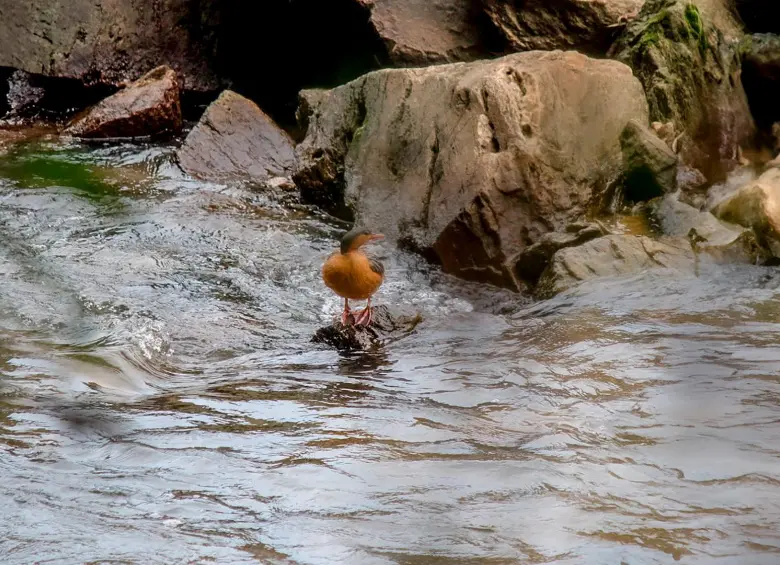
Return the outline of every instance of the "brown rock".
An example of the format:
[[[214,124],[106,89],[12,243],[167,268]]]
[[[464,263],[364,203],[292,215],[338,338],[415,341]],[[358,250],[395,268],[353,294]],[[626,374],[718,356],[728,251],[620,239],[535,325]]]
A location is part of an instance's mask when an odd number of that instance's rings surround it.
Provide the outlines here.
[[[732,38],[740,30],[732,15],[727,0],[647,0],[639,15],[627,28],[610,51],[610,55],[632,67],[646,91],[652,120],[660,122],[672,121],[678,131],[676,149],[683,163],[701,170],[710,181],[721,180],[729,170],[738,164],[739,146],[752,138],[755,128],[740,77],[741,67],[737,44]]]
[[[774,257],[780,257],[780,169],[771,168],[756,180],[745,185],[716,204],[712,211],[720,219],[753,229],[760,244],[771,252]]]
[[[391,60],[399,65],[423,65],[436,63],[466,61],[482,58],[488,54],[476,22],[479,18],[479,7],[471,0],[357,0],[370,9],[370,22],[384,42]]]
[[[574,49],[593,54],[604,54],[613,42],[616,29],[637,14],[645,0],[560,0],[553,2],[549,0],[482,0],[485,11],[511,47],[517,51],[535,50]]]
[[[180,90],[175,71],[163,66],[154,69],[122,90],[102,101],[71,122],[64,132],[69,135],[85,138],[112,138],[154,136],[175,133],[182,129],[182,120],[180,98]]]
[[[574,52],[526,52],[494,60],[414,69],[397,69],[374,72],[332,91],[303,91],[300,118],[308,127],[305,140],[298,147],[300,166],[295,178],[305,197],[313,201],[339,200],[342,193],[360,222],[418,249],[435,253],[448,273],[511,288],[523,287],[515,278],[513,260],[543,234],[564,227],[588,209],[594,199],[623,171],[619,135],[629,120],[647,121],[647,109],[642,88],[626,66],[613,61],[592,59]]]
[[[189,134],[177,154],[180,165],[185,172],[199,178],[216,181],[245,180],[264,182],[277,177],[290,177],[296,163],[294,145],[289,136],[278,126],[252,101],[234,92],[226,90],[209,106],[199,122]]]
[[[622,235],[610,235],[587,242],[581,246],[562,249],[556,253],[550,266],[541,277],[536,293],[541,297],[549,297],[564,291],[584,281],[602,277],[626,275],[637,273],[649,269],[667,268],[693,272],[696,258],[690,244],[686,239],[680,238],[657,241],[644,236]]]
[[[215,3],[208,0],[97,0],[0,1],[0,66],[11,67],[42,75],[80,79],[88,83],[103,82],[119,85],[124,81],[131,80],[161,63],[168,64],[180,74],[187,89],[212,90],[218,87],[218,80],[209,63],[216,44],[216,31],[219,21]]]

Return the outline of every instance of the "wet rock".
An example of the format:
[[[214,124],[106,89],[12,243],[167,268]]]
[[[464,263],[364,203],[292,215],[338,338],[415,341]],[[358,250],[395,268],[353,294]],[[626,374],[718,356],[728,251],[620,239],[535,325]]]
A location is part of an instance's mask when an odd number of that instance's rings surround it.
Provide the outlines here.
[[[21,70],[16,70],[7,78],[7,90],[6,95],[8,118],[12,118],[24,115],[25,113],[39,104],[45,95],[45,91],[42,87],[32,84],[31,78],[29,74]]]
[[[387,342],[395,340],[410,334],[421,321],[420,315],[413,316],[393,314],[388,307],[381,305],[374,308],[372,324],[368,327],[351,325],[345,326],[338,321],[317,330],[311,341],[315,343],[324,344],[342,351],[364,351],[377,349]]]
[[[686,237],[693,243],[695,251],[705,253],[718,262],[754,264],[765,259],[766,254],[762,252],[753,232],[747,228],[721,221],[708,211],[702,211],[677,200],[676,195],[672,194],[652,202],[651,212],[665,235],[673,237]]]
[[[105,99],[71,122],[64,131],[65,134],[83,138],[125,138],[168,135],[180,131],[182,127],[182,120],[179,83],[175,72],[168,67],[161,66],[150,71],[140,78],[115,94]]]
[[[775,257],[780,257],[780,169],[771,168],[762,175],[758,179],[743,186],[734,193],[726,197],[714,206],[712,213],[722,220],[750,228],[755,232],[758,242]]]
[[[691,146],[678,151],[684,163],[700,170],[712,181],[722,179],[727,171],[738,164],[738,147],[752,138],[755,128],[740,77],[741,64],[736,36],[740,27],[731,15],[727,0],[699,0],[695,3],[683,0],[647,0],[639,15],[627,28],[610,51],[610,55],[630,65],[646,90],[652,120],[662,122],[672,121],[684,137],[678,142]]]
[[[424,65],[437,63],[467,61],[486,57],[489,53],[478,24],[479,20],[479,6],[471,0],[357,0],[370,10],[370,22],[387,47],[389,57],[397,65]]]
[[[226,90],[209,106],[197,125],[189,134],[178,152],[179,164],[185,172],[201,179],[217,181],[244,180],[255,182],[264,182],[274,178],[291,176],[296,164],[294,145],[290,137],[252,101],[234,92]]]
[[[642,88],[626,66],[613,61],[592,59],[574,52],[526,52],[488,61],[412,69],[381,70],[330,91],[303,91],[300,116],[308,134],[297,150],[301,163],[294,178],[305,197],[314,202],[341,201],[352,207],[358,221],[410,247],[435,256],[447,272],[472,280],[520,290],[525,285],[516,279],[514,265],[519,254],[548,231],[561,230],[572,220],[581,216],[623,171],[619,136],[629,119],[647,122],[647,108]]]
[[[564,248],[577,246],[608,233],[602,226],[596,223],[578,226],[576,230],[568,230],[564,232],[550,232],[541,236],[539,241],[525,249],[520,255],[515,266],[517,278],[533,285],[537,283],[541,275],[545,271],[556,252]]]
[[[93,0],[38,0],[34,2],[3,2],[0,6],[0,66],[12,67],[41,75],[79,79],[87,83],[104,82],[118,86],[163,63],[170,65],[183,77],[186,88],[197,90],[214,90],[219,82],[210,64],[216,44],[216,31],[219,21],[217,3],[210,0],[133,0],[121,1]]]
[[[609,235],[588,242],[580,246],[562,249],[556,253],[550,266],[542,276],[537,287],[537,295],[543,298],[551,297],[584,281],[600,277],[634,274],[649,269],[666,268],[683,270],[692,272],[695,264],[695,255],[690,244],[686,239],[680,238],[657,241],[645,236],[623,235]]]
[[[565,0],[554,2],[547,0],[482,0],[486,12],[512,49],[519,51],[536,50],[573,49],[596,55],[605,53],[613,42],[616,30],[637,14],[645,0],[609,0],[597,2],[590,0]]]
[[[699,170],[686,166],[678,166],[676,183],[679,191],[679,200],[697,209],[702,209],[706,202],[706,191],[708,183],[706,177]]]
[[[656,135],[651,130],[635,120],[631,120],[626,126],[620,137],[625,170],[625,199],[634,202],[642,202],[676,190],[677,178],[677,158],[665,142]]]

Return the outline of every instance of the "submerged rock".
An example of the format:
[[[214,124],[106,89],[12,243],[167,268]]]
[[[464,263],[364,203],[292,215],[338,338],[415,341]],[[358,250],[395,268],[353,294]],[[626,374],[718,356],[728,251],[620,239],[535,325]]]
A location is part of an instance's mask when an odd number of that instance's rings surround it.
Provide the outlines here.
[[[580,246],[562,249],[556,253],[550,266],[541,277],[536,291],[538,296],[545,298],[553,296],[570,288],[584,281],[600,277],[634,274],[649,269],[665,268],[682,270],[693,272],[695,263],[695,255],[690,243],[684,238],[670,239],[666,241],[657,241],[645,236],[623,235],[609,235],[588,242]]]
[[[661,195],[675,191],[677,182],[677,158],[665,142],[661,139],[647,127],[633,119],[627,124],[620,137],[625,169],[625,196],[627,200],[634,202],[646,201]]]
[[[681,152],[684,163],[702,171],[711,180],[722,179],[727,171],[738,163],[738,147],[752,138],[755,128],[740,77],[741,66],[736,37],[739,28],[725,0],[717,0],[692,2],[684,0],[647,0],[639,15],[627,28],[610,51],[610,55],[630,65],[646,90],[652,120],[663,122],[671,121],[682,135],[678,143],[688,146]]]
[[[293,140],[252,101],[227,89],[207,109],[198,123],[189,134],[177,154],[180,165],[184,171],[198,178],[215,181],[246,180],[257,182],[264,182],[292,175],[296,162]]]
[[[535,50],[574,49],[593,54],[604,54],[612,43],[617,28],[636,15],[645,0],[610,0],[595,2],[591,0],[559,0],[555,2],[548,0],[482,0],[486,12],[511,48],[518,51]]]
[[[758,242],[776,257],[780,257],[780,169],[772,168],[761,175],[758,179],[743,186],[734,193],[717,203],[712,210],[713,214],[722,220],[750,228],[755,232]]]
[[[328,345],[342,351],[365,351],[379,348],[386,343],[400,338],[411,333],[422,320],[419,314],[415,316],[399,315],[393,315],[388,307],[382,305],[374,307],[372,324],[368,327],[351,325],[345,326],[338,321],[317,330],[311,341],[317,343]]]
[[[215,2],[208,0],[133,0],[111,1],[81,0],[37,0],[33,2],[19,1],[2,2],[0,9],[0,67],[11,67],[46,76],[80,79],[87,83],[103,82],[117,85],[134,78],[163,62],[174,68],[184,79],[187,88],[204,91],[215,89],[219,82],[209,63],[216,44],[219,16]]]
[[[437,63],[467,61],[487,57],[489,53],[478,24],[479,18],[479,5],[471,0],[356,0],[370,10],[370,23],[386,46],[389,57],[394,63],[402,65],[424,65]]]
[[[307,129],[305,140],[297,147],[300,163],[295,179],[304,196],[315,203],[332,200],[350,205],[360,222],[414,248],[437,256],[445,271],[472,280],[520,290],[525,285],[515,277],[514,263],[521,252],[548,231],[561,230],[590,207],[592,203],[623,171],[619,136],[629,119],[647,122],[647,106],[642,88],[627,66],[613,61],[592,59],[574,52],[524,52],[493,60],[413,69],[393,69],[374,72],[330,91],[303,91],[299,117]]]
[[[84,138],[124,138],[154,136],[177,133],[182,127],[182,119],[179,84],[175,71],[168,67],[162,66],[150,71],[140,78],[115,94],[105,99],[71,122],[64,131],[65,134]]]

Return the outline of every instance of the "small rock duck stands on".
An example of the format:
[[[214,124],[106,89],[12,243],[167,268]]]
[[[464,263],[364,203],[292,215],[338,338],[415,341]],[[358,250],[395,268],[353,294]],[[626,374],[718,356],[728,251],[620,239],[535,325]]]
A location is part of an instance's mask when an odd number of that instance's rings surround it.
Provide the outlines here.
[[[372,318],[371,297],[379,289],[384,279],[384,266],[376,259],[368,255],[361,249],[363,245],[383,238],[382,234],[376,234],[367,229],[355,228],[344,236],[341,242],[340,250],[332,254],[325,263],[322,270],[324,284],[344,299],[344,310],[341,317],[341,323],[346,326],[350,322],[351,312],[349,306],[349,300],[368,300],[367,305],[365,309],[359,312],[354,321],[356,325],[370,326]]]

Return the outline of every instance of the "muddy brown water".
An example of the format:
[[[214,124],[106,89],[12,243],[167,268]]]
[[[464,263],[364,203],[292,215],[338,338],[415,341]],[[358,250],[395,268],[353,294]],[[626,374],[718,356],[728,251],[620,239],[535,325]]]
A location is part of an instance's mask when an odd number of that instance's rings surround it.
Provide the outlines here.
[[[0,158],[0,557],[2,564],[353,564],[358,565],[653,564],[779,564],[780,553],[780,272],[771,268],[712,267],[694,276],[655,272],[590,284],[540,304],[453,280],[411,257],[382,246],[389,276],[376,301],[420,312],[424,318],[416,333],[374,354],[345,356],[307,343],[314,330],[338,314],[339,302],[319,281],[319,268],[344,226],[306,210],[291,210],[248,189],[195,182],[178,174],[167,147],[81,147],[56,141],[6,148]]]

